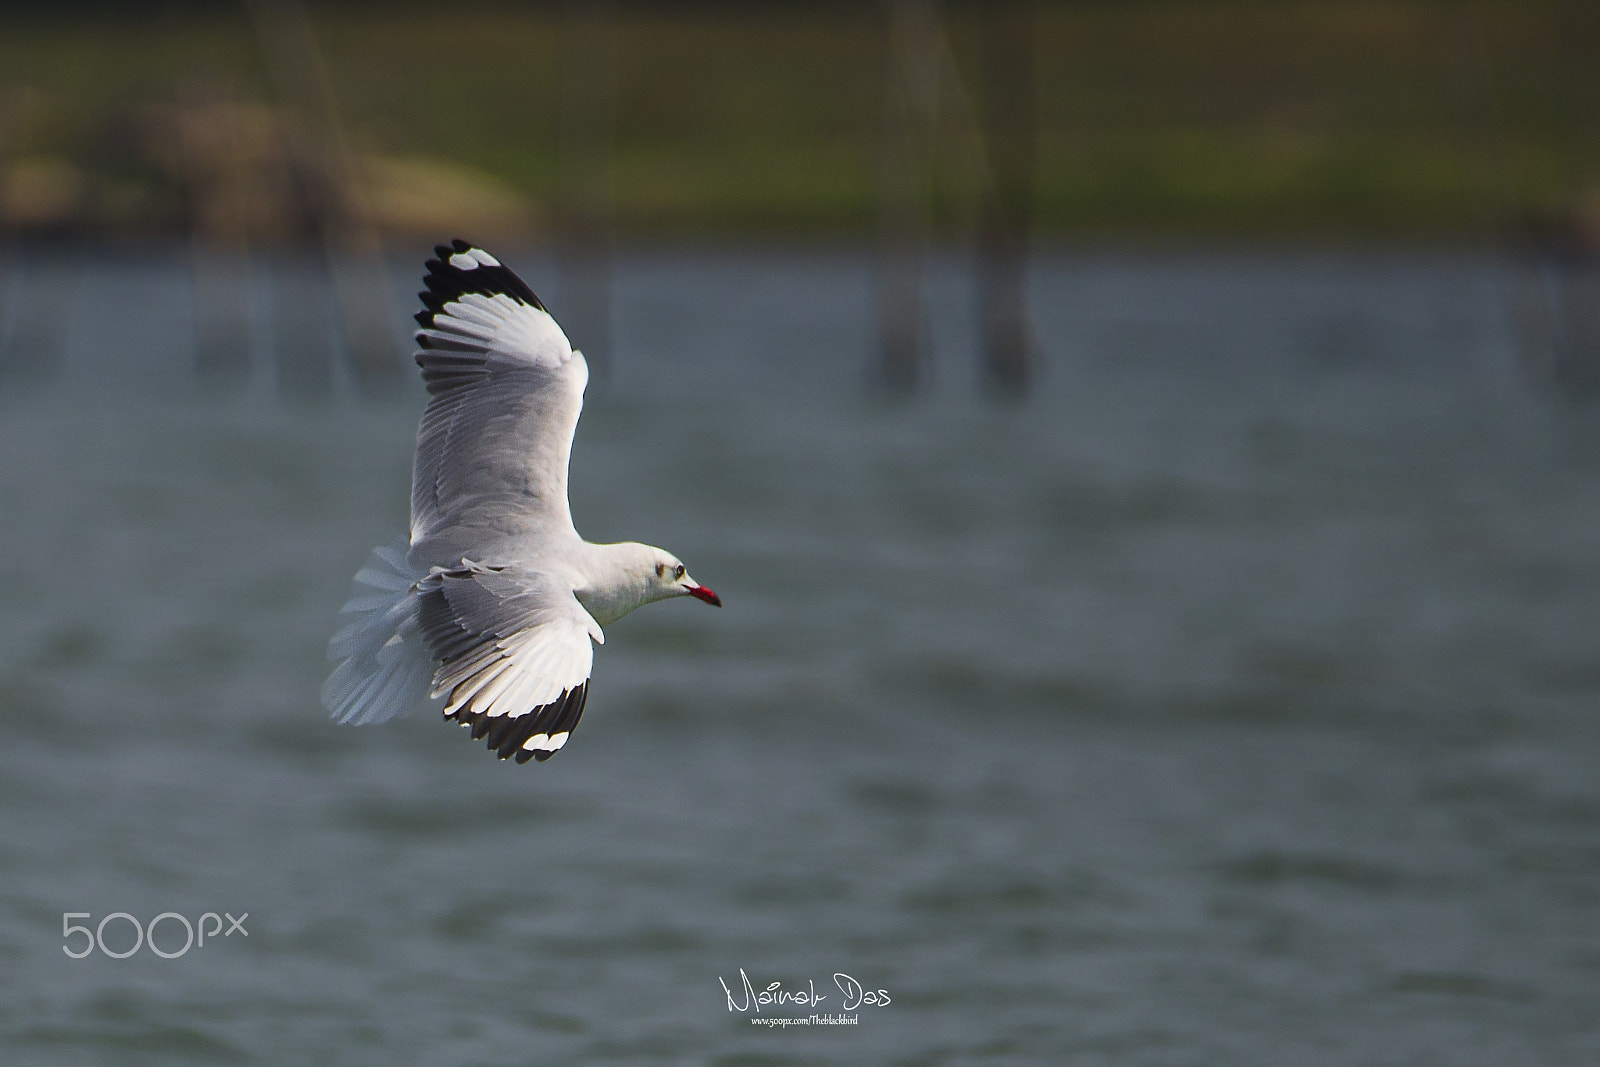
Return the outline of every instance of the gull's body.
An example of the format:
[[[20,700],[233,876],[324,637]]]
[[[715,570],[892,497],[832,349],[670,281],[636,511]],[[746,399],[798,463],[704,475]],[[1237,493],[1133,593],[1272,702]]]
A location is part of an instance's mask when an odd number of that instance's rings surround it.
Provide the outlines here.
[[[586,702],[593,646],[604,641],[602,627],[651,601],[689,595],[720,606],[717,595],[690,579],[679,561],[661,549],[636,543],[596,544],[584,541],[572,524],[567,494],[568,458],[587,380],[587,365],[528,286],[490,255],[459,240],[428,262],[416,358],[431,397],[420,424],[413,476],[410,536],[371,553],[328,650],[340,662],[322,689],[323,702],[337,722],[354,724],[382,722],[432,697],[446,697],[444,716],[470,728],[503,758],[545,760],[565,744]]]

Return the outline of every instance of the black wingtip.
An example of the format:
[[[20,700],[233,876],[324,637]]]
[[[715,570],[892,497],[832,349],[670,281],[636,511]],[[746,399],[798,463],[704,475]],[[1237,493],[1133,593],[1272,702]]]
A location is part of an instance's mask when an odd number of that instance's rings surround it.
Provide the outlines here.
[[[426,261],[423,281],[426,289],[418,294],[425,310],[414,316],[423,329],[432,328],[434,316],[448,303],[469,292],[492,297],[503,294],[525,304],[549,313],[540,299],[522,278],[477,245],[458,237],[448,245],[435,245],[435,257]],[[475,250],[482,253],[492,262],[472,264],[466,267],[457,266],[451,259]]]
[[[501,760],[512,758],[521,766],[531,759],[542,763],[555,755],[558,750],[532,750],[522,747],[535,734],[573,733],[585,707],[588,693],[588,680],[565,692],[550,703],[533,709],[522,715],[491,718],[482,713],[459,708],[444,715],[445,721],[454,721],[470,728],[472,740],[486,740],[488,749]]]

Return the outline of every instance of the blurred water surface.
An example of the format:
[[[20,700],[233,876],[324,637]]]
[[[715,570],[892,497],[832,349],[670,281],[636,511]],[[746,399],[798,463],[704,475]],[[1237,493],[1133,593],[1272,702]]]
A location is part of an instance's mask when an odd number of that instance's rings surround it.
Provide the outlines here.
[[[610,628],[581,730],[556,760],[518,768],[428,715],[362,730],[330,726],[316,702],[331,621],[366,550],[403,529],[419,383],[390,401],[279,401],[261,364],[241,396],[206,398],[188,378],[189,279],[180,259],[81,262],[52,378],[0,397],[0,1050],[6,1063],[567,1063],[1580,1064],[1600,1059],[1600,725],[1600,412],[1533,392],[1515,379],[1495,261],[1413,255],[1063,255],[1040,260],[1031,279],[1047,377],[1023,404],[993,403],[974,388],[971,289],[954,261],[932,275],[933,389],[900,403],[869,392],[871,263],[854,256],[654,252],[619,262],[607,376],[592,389],[573,464],[573,513],[586,536],[667,545],[727,601],[721,613],[687,601],[653,607]],[[62,915],[247,913],[246,930],[177,957],[67,958]],[[764,1008],[769,1017],[846,1011],[836,971],[890,997],[846,1026],[766,1029],[728,1003],[750,982],[828,995],[816,1008]],[[517,263],[560,315],[548,263]],[[396,331],[417,269],[396,265]],[[103,931],[113,952],[134,941],[120,918]],[[262,299],[255,332],[290,312]],[[168,919],[158,940],[174,952],[183,932]]]

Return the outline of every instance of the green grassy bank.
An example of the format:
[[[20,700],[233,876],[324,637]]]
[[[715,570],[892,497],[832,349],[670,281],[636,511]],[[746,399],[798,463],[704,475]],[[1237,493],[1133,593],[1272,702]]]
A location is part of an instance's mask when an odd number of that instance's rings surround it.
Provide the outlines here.
[[[1107,236],[1481,238],[1503,233],[1515,220],[1600,226],[1600,4],[1497,0],[1304,3],[1108,2],[1039,4],[1032,30],[1037,128],[1032,225],[1043,239]],[[606,52],[615,71],[610,196],[616,227],[625,235],[868,236],[877,223],[885,114],[886,17],[880,4],[821,5],[618,5]],[[185,226],[198,162],[174,130],[213,101],[229,102],[223,126],[288,103],[305,70],[266,47],[247,10],[181,5],[127,13],[96,8],[10,17],[0,41],[0,200],[14,227],[166,232]],[[562,194],[562,61],[575,53],[562,5],[475,4],[450,15],[438,4],[312,6],[312,37],[326,78],[328,110],[305,121],[341,133],[355,159],[387,161],[399,226],[408,202],[449,208],[453,198],[495,197],[530,228],[546,227]],[[976,24],[986,7],[946,6],[936,133],[929,145],[930,214],[937,233],[964,232],[986,178],[981,126],[985,88]]]

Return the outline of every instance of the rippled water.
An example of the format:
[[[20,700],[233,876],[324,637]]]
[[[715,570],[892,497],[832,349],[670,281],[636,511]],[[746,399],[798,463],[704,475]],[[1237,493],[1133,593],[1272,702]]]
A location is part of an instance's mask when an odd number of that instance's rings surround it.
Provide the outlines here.
[[[593,539],[640,538],[670,547],[724,597],[723,610],[660,604],[614,625],[581,729],[556,760],[498,764],[476,743],[429,716],[344,730],[316,704],[325,642],[351,573],[402,525],[420,385],[403,398],[271,398],[265,370],[242,397],[201,398],[185,377],[184,273],[178,261],[87,263],[53,378],[0,395],[0,1056],[6,1063],[1073,1063],[1073,1064],[1582,1064],[1600,1061],[1600,410],[1541,395],[1514,375],[1497,266],[1490,260],[1286,255],[1048,258],[1033,280],[1048,374],[1019,406],[986,400],[970,387],[971,292],[953,263],[932,279],[938,345],[934,389],[901,403],[863,387],[870,352],[870,266],[854,257],[641,254],[623,260],[615,290],[616,353],[579,430],[572,489],[578,526]],[[243,916],[244,932],[165,958],[80,958],[63,928],[120,913]],[[756,990],[817,991],[818,1005],[766,1005],[759,1017],[853,1016],[845,1025],[767,1028],[728,1003]],[[890,1000],[850,1008],[836,972]],[[134,940],[128,920],[102,930],[111,952]],[[181,920],[164,919],[154,937],[174,953]]]

